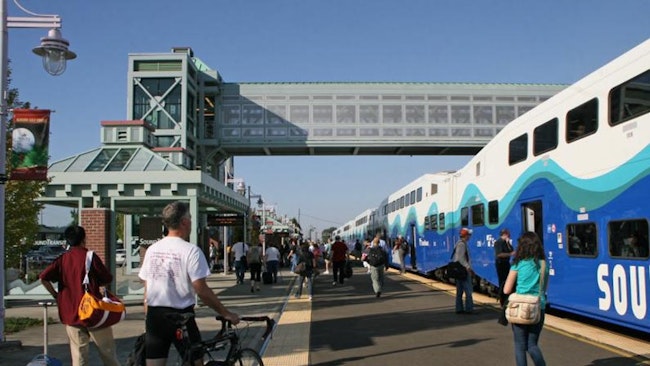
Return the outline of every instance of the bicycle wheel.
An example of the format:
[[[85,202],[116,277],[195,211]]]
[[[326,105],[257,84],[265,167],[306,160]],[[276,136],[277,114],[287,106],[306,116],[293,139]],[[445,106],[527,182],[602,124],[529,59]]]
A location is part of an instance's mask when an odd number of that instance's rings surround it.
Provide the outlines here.
[[[239,351],[236,356],[233,365],[238,366],[263,366],[263,362],[259,354],[255,350],[248,348],[244,348]]]

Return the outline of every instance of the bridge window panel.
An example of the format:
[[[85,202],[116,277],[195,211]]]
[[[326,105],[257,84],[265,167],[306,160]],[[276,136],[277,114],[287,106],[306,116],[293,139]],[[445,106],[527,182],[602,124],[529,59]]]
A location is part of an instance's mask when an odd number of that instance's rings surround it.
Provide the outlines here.
[[[308,123],[309,121],[310,114],[308,105],[292,105],[288,108],[290,108],[290,119],[291,123]]]
[[[242,105],[242,125],[262,125],[263,123],[264,110],[262,107],[255,105]]]
[[[242,136],[245,137],[263,137],[264,135],[264,128],[242,128]]]
[[[469,226],[469,208],[467,207],[463,207],[461,210],[460,216],[461,226]]]
[[[474,106],[473,110],[474,124],[493,124],[494,119],[493,112],[493,106]]]
[[[289,136],[294,137],[303,137],[308,136],[308,130],[306,129],[296,127],[292,127],[290,128],[289,129]]]
[[[222,107],[223,115],[223,125],[241,125],[241,105],[225,105]]]
[[[283,124],[286,120],[286,105],[268,105],[266,108],[266,116],[265,123],[268,125],[276,125]]]
[[[428,100],[439,101],[447,101],[449,97],[446,95],[428,95],[427,98]]]
[[[379,129],[377,128],[360,128],[359,131],[359,135],[362,136],[379,136]]]
[[[559,122],[557,118],[555,118],[535,128],[533,134],[533,154],[536,156],[541,154],[552,150],[556,148],[558,144],[558,128]]]
[[[476,101],[492,101],[493,99],[493,97],[491,96],[473,96],[473,100]]]
[[[515,119],[515,107],[513,106],[496,106],[496,120],[497,124],[501,125],[505,125],[509,123]]]
[[[309,100],[310,97],[306,95],[291,95],[293,96],[289,96],[289,100]]]
[[[379,123],[379,105],[362,105],[359,107],[360,123]]]
[[[406,123],[426,123],[425,112],[425,105],[405,105]]]
[[[346,137],[355,136],[356,136],[356,129],[354,128],[340,128],[336,129],[336,136]]]
[[[222,131],[222,138],[225,139],[231,140],[232,139],[239,139],[241,135],[241,130],[238,128],[223,128]]]
[[[429,216],[430,226],[431,224],[431,230],[437,230],[438,228],[438,215],[434,214]]]
[[[445,230],[445,215],[444,213],[440,213],[438,216],[438,227],[440,231]]]
[[[315,100],[332,100],[333,98],[333,96],[331,95],[314,95],[313,98]]]
[[[356,96],[352,95],[337,95],[335,98],[338,100],[351,100],[356,99]]]
[[[528,147],[527,140],[527,134],[524,134],[510,141],[509,146],[509,158],[508,156],[509,165],[513,165],[519,162],[526,160],[527,156]]]
[[[483,203],[482,203],[471,206],[471,212],[472,226],[484,226],[485,222],[485,207]]]
[[[379,100],[379,95],[363,95],[359,96],[360,101],[361,100]]]
[[[596,257],[598,253],[597,232],[595,223],[591,222],[585,222],[583,223],[576,223],[568,224],[565,231],[567,240],[566,246],[567,246],[566,250],[570,256],[581,256]]]
[[[566,116],[566,141],[569,143],[579,140],[596,132],[598,128],[598,99],[595,98],[569,111]]]
[[[268,100],[286,100],[286,96],[284,95],[267,95],[266,98]]]
[[[313,123],[333,123],[333,106],[329,105],[313,105]]]
[[[449,136],[449,129],[445,128],[429,128],[428,130],[429,136],[435,137],[440,136],[444,137],[445,136]]]
[[[398,128],[384,128],[383,130],[382,128],[383,134],[383,136],[402,136],[403,134],[403,133],[402,129]]]
[[[497,101],[514,101],[515,99],[515,97],[513,96],[496,96],[495,99]]]
[[[356,120],[356,107],[353,105],[336,105],[336,123],[354,123]]]
[[[313,131],[313,135],[316,137],[329,137],[333,136],[333,129],[329,128],[315,128]]]
[[[424,100],[426,99],[424,95],[406,95],[405,98],[407,100]]]
[[[418,188],[416,193],[417,197],[416,198],[417,202],[420,202],[422,199],[422,193],[423,191],[421,186],[420,188]]]
[[[534,96],[518,96],[517,99],[520,102],[536,102],[536,97]]]
[[[488,218],[489,224],[498,224],[499,222],[499,214],[498,210],[499,210],[498,200],[488,201]]]
[[[383,119],[383,123],[403,123],[402,114],[402,105],[382,105]]]
[[[612,89],[609,94],[609,104],[610,108],[609,115],[609,125],[614,126],[644,114],[650,112],[650,70],[641,74]]]
[[[523,115],[527,112],[533,109],[536,106],[530,105],[520,105],[522,106],[518,106],[517,111],[518,109],[518,113],[517,115],[518,117]]]
[[[287,135],[287,128],[282,128],[276,127],[274,128],[267,128],[266,131],[266,136],[269,137],[286,137]]]
[[[647,259],[649,251],[648,240],[649,233],[647,220],[643,219],[633,219],[629,220],[622,220],[612,221],[608,223],[609,243],[609,252],[610,256],[615,257]]]
[[[240,100],[240,96],[238,95],[224,95],[223,97],[222,95],[222,100],[225,101],[238,101]]]
[[[493,128],[474,128],[474,135],[477,137],[491,137],[495,136],[495,132]]]
[[[426,129],[424,128],[406,128],[405,131],[405,135],[408,136],[413,137],[426,136]]]
[[[452,128],[451,131],[451,136],[458,137],[471,137],[472,135],[472,129],[470,128]]]
[[[449,122],[448,105],[430,105],[428,109],[428,116],[430,124],[448,124]]]
[[[471,107],[467,105],[461,106],[451,106],[451,124],[470,124],[470,111]]]

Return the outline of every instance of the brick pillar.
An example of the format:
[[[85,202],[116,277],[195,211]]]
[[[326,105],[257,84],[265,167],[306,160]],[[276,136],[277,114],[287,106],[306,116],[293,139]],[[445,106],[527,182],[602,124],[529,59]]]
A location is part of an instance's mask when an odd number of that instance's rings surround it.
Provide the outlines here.
[[[82,209],[80,213],[80,225],[86,230],[86,246],[89,250],[93,250],[102,260],[107,267],[110,268],[110,261],[107,263],[107,259],[110,252],[111,212],[109,209],[101,208],[96,209]]]

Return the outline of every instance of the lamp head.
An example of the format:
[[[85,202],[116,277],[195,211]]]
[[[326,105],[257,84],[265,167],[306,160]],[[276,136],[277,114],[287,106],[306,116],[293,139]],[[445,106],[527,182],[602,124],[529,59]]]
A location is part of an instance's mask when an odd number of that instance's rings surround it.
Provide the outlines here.
[[[263,206],[264,202],[262,199],[263,198],[258,198],[257,203],[258,207],[262,208],[261,207]]]
[[[66,69],[66,65],[67,61],[76,58],[76,54],[73,52],[68,50],[69,43],[66,39],[62,38],[61,33],[59,29],[49,29],[47,37],[41,38],[41,45],[33,49],[33,52],[43,58],[43,66],[48,73],[54,76],[61,75]]]

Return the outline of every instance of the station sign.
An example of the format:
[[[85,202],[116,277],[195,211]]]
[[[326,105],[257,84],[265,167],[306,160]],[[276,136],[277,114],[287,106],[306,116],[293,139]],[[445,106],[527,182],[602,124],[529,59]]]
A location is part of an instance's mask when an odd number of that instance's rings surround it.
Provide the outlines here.
[[[223,214],[207,214],[207,226],[244,226],[244,216],[242,215],[231,213],[227,213]]]

